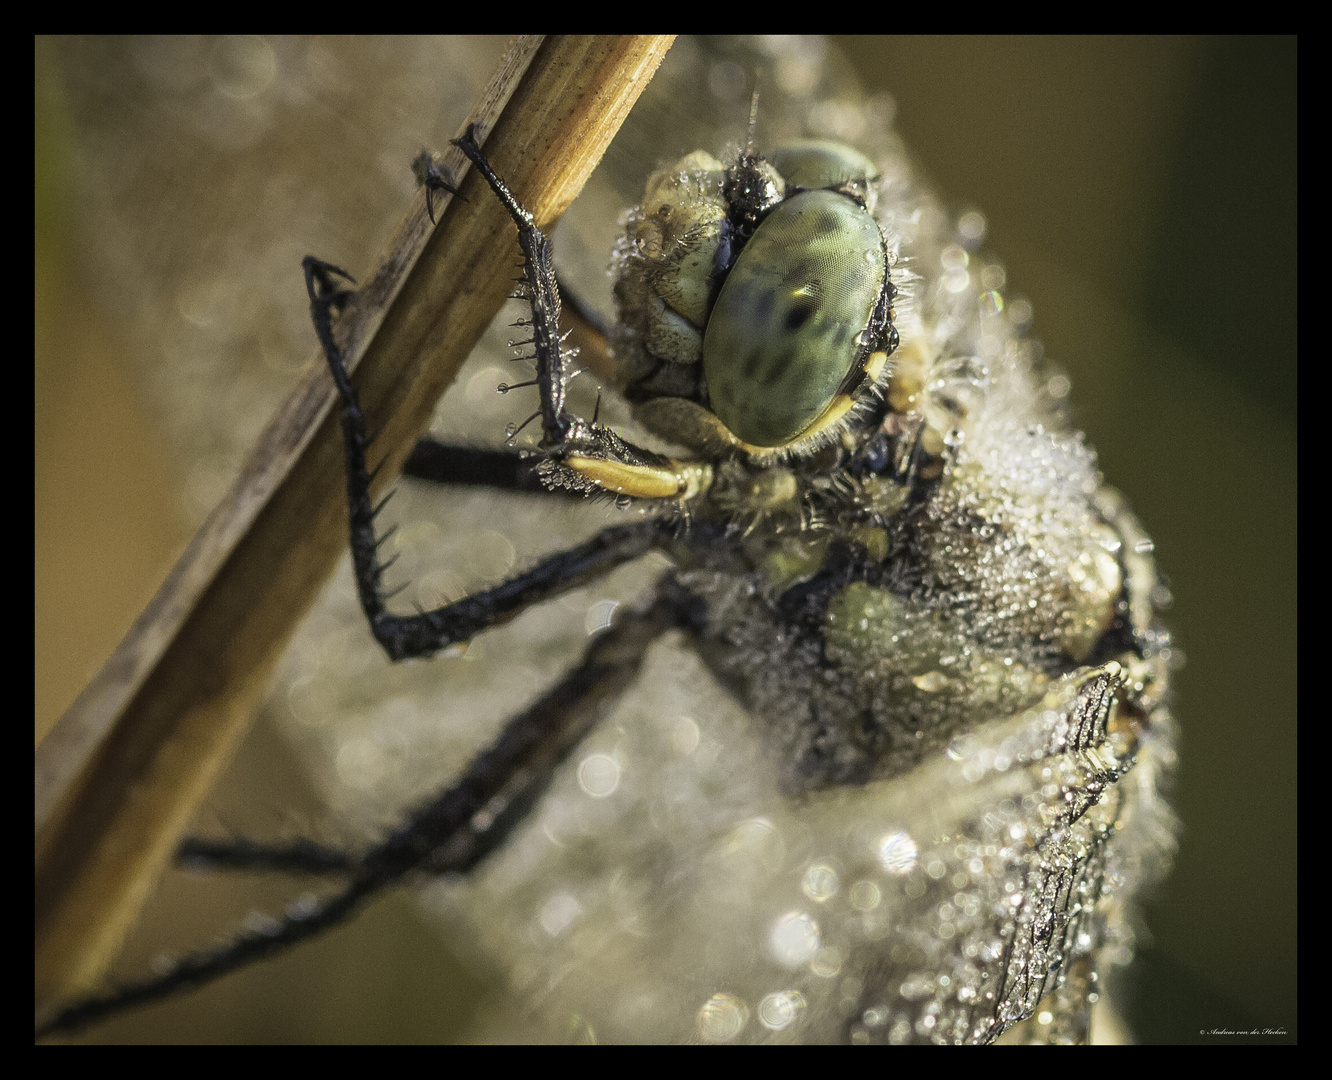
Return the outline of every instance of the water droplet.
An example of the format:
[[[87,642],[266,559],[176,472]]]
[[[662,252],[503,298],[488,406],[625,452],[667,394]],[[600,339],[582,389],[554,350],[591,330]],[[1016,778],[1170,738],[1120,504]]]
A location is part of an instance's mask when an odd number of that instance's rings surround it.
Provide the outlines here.
[[[209,63],[209,72],[216,89],[223,96],[240,101],[251,99],[267,90],[274,80],[277,70],[276,57],[272,46],[262,37],[245,35],[219,38],[215,44]]]
[[[881,900],[881,891],[877,885],[870,881],[863,880],[855,883],[849,893],[849,899],[852,907],[858,911],[867,912],[877,908]]]
[[[574,896],[567,892],[560,892],[549,897],[543,904],[538,915],[538,921],[543,930],[551,937],[556,937],[571,925],[583,912],[582,906]]]
[[[971,210],[962,214],[959,219],[957,229],[960,238],[967,249],[974,250],[983,240],[987,230],[987,223],[983,214],[975,210]]]
[[[811,899],[822,902],[836,895],[840,887],[840,881],[836,870],[827,864],[819,863],[809,867],[802,880],[802,891]]]
[[[798,990],[787,990],[781,992],[769,994],[762,999],[758,1008],[758,1015],[761,1023],[771,1030],[783,1030],[796,1020],[806,1007],[806,1000]]]
[[[932,671],[920,675],[914,676],[911,681],[916,688],[927,693],[935,693],[945,688],[950,680],[942,672]]]
[[[940,253],[940,260],[945,270],[965,270],[969,262],[969,254],[959,245],[954,244],[944,247]]]
[[[906,874],[916,867],[918,856],[917,845],[911,836],[904,832],[898,831],[887,835],[880,841],[878,849],[879,862],[889,873]]]
[[[749,1008],[742,999],[728,993],[716,993],[700,1009],[697,1018],[697,1028],[702,1039],[707,1042],[718,1043],[730,1041],[742,1031],[748,1020]]]
[[[615,600],[603,599],[591,604],[587,610],[584,620],[585,631],[590,635],[605,629],[611,625],[614,613],[620,604]]]
[[[796,911],[788,913],[777,920],[769,934],[769,952],[775,961],[789,970],[795,970],[807,962],[818,952],[821,942],[818,925],[812,917],[805,913]]]
[[[606,798],[615,792],[619,785],[621,776],[620,766],[614,758],[606,754],[596,753],[585,757],[578,767],[577,775],[579,784],[583,791],[596,798]]]
[[[674,723],[671,733],[671,742],[675,750],[682,755],[689,755],[698,747],[701,735],[699,724],[689,716],[680,716]]]
[[[841,950],[834,946],[829,946],[819,950],[809,964],[812,973],[822,978],[831,978],[836,976],[841,970],[844,959]]]

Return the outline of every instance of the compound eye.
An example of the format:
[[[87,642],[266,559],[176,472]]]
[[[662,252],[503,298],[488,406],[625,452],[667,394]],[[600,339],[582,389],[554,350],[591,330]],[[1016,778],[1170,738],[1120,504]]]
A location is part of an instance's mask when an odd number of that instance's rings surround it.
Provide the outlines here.
[[[864,346],[863,338],[883,287],[887,269],[881,233],[872,216],[850,199],[830,191],[808,191],[782,202],[760,225],[729,272],[709,318],[703,345],[704,373],[713,412],[738,439],[757,447],[781,447],[794,441],[825,412],[848,377]]]
[[[788,143],[766,156],[789,186],[807,189],[828,189],[857,188],[875,180],[879,174],[876,164],[865,155],[840,143],[821,140],[802,140]]]

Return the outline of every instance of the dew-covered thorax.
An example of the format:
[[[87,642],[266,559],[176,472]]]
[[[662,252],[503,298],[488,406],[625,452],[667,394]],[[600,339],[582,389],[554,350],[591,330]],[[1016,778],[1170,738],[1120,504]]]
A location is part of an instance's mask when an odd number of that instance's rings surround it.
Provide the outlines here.
[[[640,682],[556,782],[533,822],[483,876],[470,902],[486,912],[484,943],[507,956],[514,987],[548,1017],[607,1040],[989,1042],[1025,1021],[1037,1041],[1082,1041],[1103,970],[1133,947],[1125,897],[1161,870],[1171,846],[1170,816],[1157,791],[1173,760],[1161,591],[1149,540],[1068,419],[1069,382],[1029,335],[1030,307],[1006,298],[1003,266],[984,252],[981,216],[945,211],[892,139],[876,158],[825,139],[712,154],[698,150],[652,173],[613,253],[616,385],[654,449],[612,470],[581,449],[545,475],[575,489],[595,481],[632,504],[635,469],[680,491],[638,506],[669,525],[661,546],[673,566],[660,586],[679,599],[686,625],[650,651]]]
[[[818,787],[901,773],[969,727],[1031,707],[1056,681],[1081,667],[1133,652],[1131,599],[1150,594],[1154,567],[1125,560],[1125,533],[1141,534],[1128,512],[1102,490],[1094,453],[1063,419],[1068,380],[1043,364],[1020,319],[1006,309],[997,274],[968,241],[966,221],[948,234],[914,227],[905,239],[895,228],[910,192],[850,149],[809,142],[759,161],[764,212],[748,238],[736,221],[733,171],[700,151],[652,175],[642,204],[626,215],[614,266],[620,319],[615,348],[637,416],[657,434],[713,458],[710,488],[688,508],[690,529],[716,529],[734,542],[681,546],[682,581],[707,601],[706,656],[712,669],[774,730],[793,784]],[[830,365],[768,343],[766,367],[733,359],[746,343],[794,325],[803,331],[822,317],[843,320],[853,331],[813,335],[808,350],[843,350]],[[804,417],[760,446],[735,436],[736,395],[750,395],[750,413],[774,412],[773,432],[794,412],[786,382],[824,379]],[[718,307],[734,290],[727,259],[743,274],[749,254],[767,268],[762,287],[779,298]],[[802,234],[797,211],[813,194],[838,208]],[[823,296],[823,306],[805,319],[782,307],[785,294]],[[853,258],[839,262],[822,249],[831,233]],[[876,303],[886,307],[888,324],[873,324]]]
[[[1039,1041],[1082,1041],[1107,966],[1132,954],[1126,897],[1161,870],[1171,846],[1170,816],[1157,791],[1174,758],[1166,696],[1168,646],[1151,543],[1067,418],[1068,381],[1029,336],[1030,307],[1006,301],[1003,267],[982,251],[983,220],[945,211],[892,140],[882,158],[824,141],[716,156],[699,150],[651,174],[642,203],[627,213],[612,264],[619,321],[611,333],[620,391],[689,487],[676,504],[649,508],[673,525],[668,586],[692,601],[692,623],[649,655],[640,683],[556,783],[533,823],[479,883],[486,945],[507,955],[514,986],[546,1016],[600,1039],[990,1043],[1004,1032]],[[583,767],[614,773],[613,793],[587,782]]]

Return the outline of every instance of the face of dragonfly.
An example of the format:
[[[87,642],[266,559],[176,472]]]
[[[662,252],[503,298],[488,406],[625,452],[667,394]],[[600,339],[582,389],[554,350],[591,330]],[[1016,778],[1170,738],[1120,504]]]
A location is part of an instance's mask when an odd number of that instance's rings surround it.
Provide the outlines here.
[[[998,695],[953,702],[952,711],[971,709],[908,775],[792,796],[768,733],[677,639],[653,647],[639,682],[578,750],[526,825],[471,881],[431,884],[423,896],[453,944],[502,976],[514,996],[481,1025],[482,1035],[512,1035],[516,1024],[608,1040],[797,1040],[841,1037],[890,1042],[988,1037],[1053,991],[1052,963],[1077,982],[1091,959],[1124,958],[1132,943],[1122,900],[1160,867],[1170,828],[1154,792],[1171,759],[1160,637],[1156,653],[1124,669],[1018,686],[1024,673],[984,668]],[[1105,526],[1095,541],[1116,567],[1144,633],[1153,632],[1151,547],[1125,508],[1098,485],[1091,454],[1059,430],[1067,380],[1031,369],[1021,311],[1005,310],[1001,271],[981,253],[979,218],[952,216],[919,182],[893,131],[887,103],[860,97],[836,64],[812,44],[714,54],[689,41],[678,46],[556,237],[558,266],[602,311],[612,308],[604,266],[619,229],[618,211],[639,201],[648,172],[695,149],[733,154],[744,137],[753,72],[760,73],[758,148],[809,135],[849,142],[881,164],[887,186],[876,213],[914,297],[904,305],[901,394],[939,437],[968,428],[963,446],[1039,450],[1053,502],[1080,501],[1079,527]],[[328,590],[290,651],[273,708],[339,821],[372,835],[445,780],[512,715],[576,659],[587,637],[642,592],[667,564],[657,556],[533,611],[432,664],[388,666],[364,628],[346,572]],[[427,608],[460,596],[624,517],[612,507],[407,487],[394,504],[406,598]],[[441,403],[433,429],[442,438],[493,445],[530,410],[494,388],[517,379],[501,321]],[[226,395],[192,373],[161,391],[192,403],[190,440],[203,445],[226,425],[205,417]],[[243,328],[207,307],[226,268],[190,291],[198,324],[233,337]],[[986,492],[986,470],[1013,467],[967,448],[974,491]],[[958,672],[946,666],[906,673],[927,696]],[[891,644],[852,632],[840,645],[882,661]],[[574,382],[573,408],[590,416],[597,388],[590,375]],[[291,251],[270,252],[272,276],[304,254],[298,230],[289,230]],[[303,309],[286,330],[296,357],[307,353]],[[629,424],[628,410],[607,398],[601,416]],[[859,616],[873,621],[872,603],[860,598]],[[1094,553],[1082,570],[1098,579]]]

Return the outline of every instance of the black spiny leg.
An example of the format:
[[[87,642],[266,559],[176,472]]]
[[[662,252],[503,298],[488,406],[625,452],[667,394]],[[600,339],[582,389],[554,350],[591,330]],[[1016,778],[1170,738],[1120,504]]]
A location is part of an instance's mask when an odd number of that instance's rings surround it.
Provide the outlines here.
[[[532,215],[518,201],[488,163],[475,140],[472,124],[456,143],[487,182],[516,225],[523,255],[525,297],[531,307],[531,319],[518,324],[531,330],[539,391],[543,435],[540,444],[552,469],[542,472],[549,484],[565,484],[586,492],[597,488],[624,493],[673,498],[686,492],[687,478],[676,474],[676,462],[623,440],[610,429],[572,415],[565,409],[567,374],[559,326],[561,299],[553,268],[549,240],[535,224]],[[598,463],[648,470],[670,478],[664,482],[668,490],[601,483],[606,473],[594,466]]]
[[[538,468],[540,459],[516,448],[491,449],[445,444],[431,437],[425,437],[418,441],[404,465],[404,475],[434,483],[488,487],[503,491],[536,493],[582,499],[582,493],[560,488],[552,489],[542,482]]]
[[[403,475],[438,484],[487,487],[502,491],[532,493],[579,499],[585,498],[583,492],[544,483],[541,476],[541,457],[515,447],[483,448],[445,443],[427,435],[418,441],[404,465]],[[603,316],[556,274],[557,292],[561,299],[563,313],[591,349],[604,355],[608,348],[609,323]],[[439,189],[457,193],[443,178],[428,152],[424,152],[413,165],[429,192]]]
[[[517,226],[519,243],[524,255],[524,279],[533,319],[525,325],[531,329],[541,396],[542,446],[548,448],[563,447],[577,424],[580,430],[587,426],[565,411],[566,381],[559,323],[561,301],[552,266],[549,239],[536,227],[532,214],[521,205],[494,171],[475,141],[475,125],[469,125],[463,136],[455,142],[482,175]]]
[[[373,478],[366,465],[366,421],[332,332],[331,315],[345,304],[350,294],[335,281],[337,276],[351,280],[343,270],[308,256],[304,264],[314,323],[342,401],[351,548],[360,601],[375,636],[392,660],[427,656],[515,616],[529,606],[572,589],[648,552],[662,535],[662,524],[651,520],[609,528],[582,545],[543,560],[536,567],[501,584],[443,607],[409,617],[389,613],[381,584],[385,566],[381,561],[374,523],[379,509],[371,504],[369,489]]]
[[[187,837],[178,847],[175,858],[178,865],[185,869],[202,871],[245,870],[320,876],[350,874],[360,860],[353,852],[303,839],[286,842],[265,843],[246,838],[218,841]]]
[[[378,846],[360,856],[346,859],[346,883],[338,892],[313,902],[298,901],[265,929],[245,933],[221,945],[188,954],[162,974],[67,1007],[39,1026],[38,1035],[70,1031],[131,1007],[167,997],[183,989],[200,986],[232,970],[285,949],[347,919],[368,899],[416,872],[466,872],[501,844],[546,788],[555,769],[635,679],[648,646],[665,632],[693,618],[689,597],[671,585],[662,588],[646,610],[630,611],[590,642],[579,665],[526,710],[511,720],[495,742],[472,761],[465,773]],[[291,852],[292,845],[225,844],[194,841],[186,849],[231,868],[287,869],[302,872],[338,872],[338,867],[275,866],[271,853]],[[330,852],[309,844],[311,852]]]

